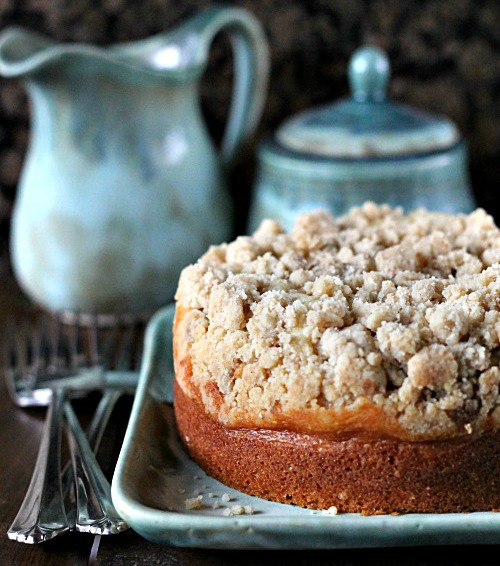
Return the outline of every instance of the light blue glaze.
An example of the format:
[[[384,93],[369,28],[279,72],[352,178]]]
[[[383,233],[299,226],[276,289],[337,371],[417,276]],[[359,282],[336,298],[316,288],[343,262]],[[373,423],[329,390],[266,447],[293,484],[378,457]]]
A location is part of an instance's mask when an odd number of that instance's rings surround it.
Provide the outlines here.
[[[260,115],[266,93],[269,61],[266,41],[260,24],[244,9],[214,8],[204,12],[174,30],[142,41],[104,48],[78,44],[62,45],[21,28],[9,28],[0,35],[0,75],[25,79],[33,110],[31,142],[22,173],[12,220],[12,260],[18,281],[32,298],[47,308],[105,312],[154,309],[172,298],[181,268],[196,259],[209,245],[230,237],[232,226],[232,211],[225,184],[225,173],[239,148],[253,131]],[[198,84],[205,67],[211,40],[223,28],[231,33],[236,70],[233,101],[220,153],[211,141],[201,115]]]
[[[273,218],[279,221],[286,230],[290,230],[299,214],[322,208],[329,210],[335,216],[340,216],[354,206],[359,206],[368,200],[410,210],[422,207],[452,214],[471,211],[474,206],[469,187],[465,144],[460,142],[448,150],[422,156],[410,156],[406,158],[377,160],[369,159],[359,161],[318,159],[314,160],[300,160],[293,154],[268,141],[259,148],[260,164],[250,218],[249,231],[255,230],[263,218]]]
[[[277,131],[273,139],[262,144],[259,151],[259,168],[250,217],[249,229],[254,230],[263,218],[276,218],[289,229],[299,213],[319,207],[326,207],[335,215],[343,214],[351,207],[369,200],[410,209],[421,207],[453,213],[471,211],[474,207],[468,177],[466,147],[455,125],[447,118],[411,108],[387,99],[386,92],[390,71],[388,59],[382,50],[372,47],[364,47],[355,52],[348,67],[352,94],[349,98],[306,111],[286,121]]]
[[[349,63],[348,74],[352,95],[355,101],[362,102],[368,101],[377,102],[383,101],[386,97],[386,92],[390,74],[390,64],[387,56],[383,50],[375,47],[365,47],[357,50]]]

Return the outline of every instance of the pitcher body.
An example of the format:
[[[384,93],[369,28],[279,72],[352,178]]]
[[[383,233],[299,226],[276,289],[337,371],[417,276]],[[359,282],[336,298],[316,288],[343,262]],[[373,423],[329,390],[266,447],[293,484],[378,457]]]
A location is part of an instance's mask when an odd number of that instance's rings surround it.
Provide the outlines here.
[[[105,311],[146,309],[170,299],[175,291],[175,277],[184,265],[194,260],[213,242],[219,242],[228,237],[231,229],[231,208],[216,152],[200,119],[195,90],[184,85],[150,85],[146,87],[118,83],[116,77],[97,74],[83,82],[60,80],[48,84],[32,83],[30,89],[34,109],[32,140],[21,179],[13,216],[11,245],[13,266],[20,283],[34,299],[50,308]]]
[[[216,8],[204,12],[171,32],[141,41],[103,49],[79,44],[64,46],[22,29],[5,30],[0,38],[0,74],[25,79],[32,107],[31,141],[20,179],[12,219],[11,251],[13,268],[20,285],[34,301],[49,309],[94,312],[150,311],[173,299],[181,268],[197,259],[212,244],[220,243],[232,234],[232,205],[225,183],[226,172],[238,148],[252,132],[261,111],[267,80],[267,47],[260,26],[250,14],[240,9]],[[226,26],[232,35],[236,64],[233,100],[221,149],[216,148],[209,136],[201,114],[198,88],[213,36]]]

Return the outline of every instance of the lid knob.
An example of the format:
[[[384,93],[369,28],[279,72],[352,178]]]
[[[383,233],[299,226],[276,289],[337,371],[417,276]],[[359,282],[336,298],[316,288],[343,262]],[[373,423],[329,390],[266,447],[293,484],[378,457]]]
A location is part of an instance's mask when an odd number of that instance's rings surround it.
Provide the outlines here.
[[[390,74],[390,67],[389,60],[386,54],[382,49],[375,47],[363,47],[355,51],[349,63],[349,68],[348,72],[350,87],[354,100],[361,102],[366,101],[382,101],[385,99],[387,86]]]

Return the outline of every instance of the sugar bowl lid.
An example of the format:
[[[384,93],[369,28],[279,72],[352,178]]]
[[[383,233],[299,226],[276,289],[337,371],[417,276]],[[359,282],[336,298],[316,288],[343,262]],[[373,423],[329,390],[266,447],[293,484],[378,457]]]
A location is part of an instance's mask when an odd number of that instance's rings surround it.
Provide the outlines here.
[[[445,117],[419,110],[387,99],[386,92],[390,74],[390,66],[388,58],[384,51],[375,47],[362,47],[355,52],[350,60],[348,74],[352,97],[305,111],[286,121],[276,132],[275,140],[283,149],[298,153],[304,158],[358,159],[369,158],[388,159],[392,157],[415,156],[448,149],[460,141],[460,135],[454,123]]]

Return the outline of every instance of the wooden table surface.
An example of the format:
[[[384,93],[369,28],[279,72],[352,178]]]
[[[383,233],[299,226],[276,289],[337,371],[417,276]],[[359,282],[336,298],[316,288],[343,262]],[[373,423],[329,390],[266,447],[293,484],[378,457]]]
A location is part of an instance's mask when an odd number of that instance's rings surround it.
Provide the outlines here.
[[[354,549],[319,551],[232,551],[201,549],[182,549],[163,546],[147,541],[131,530],[117,535],[98,537],[89,534],[71,533],[38,545],[29,545],[9,540],[6,533],[23,499],[34,465],[45,414],[45,409],[24,409],[16,407],[7,394],[3,373],[0,382],[0,414],[1,448],[0,479],[0,565],[58,565],[150,565],[223,566],[252,564],[277,566],[289,564],[306,565],[372,566],[411,565],[437,566],[470,564],[496,566],[500,563],[497,546],[469,546],[403,548],[381,549]],[[0,282],[0,336],[4,334],[7,321],[12,315],[32,308],[20,293],[14,283],[9,280]],[[131,401],[126,399],[117,406],[107,437],[108,442],[103,459],[110,459],[110,475],[120,447],[120,440],[127,423]],[[96,400],[78,401],[78,413],[82,418],[91,413]]]

